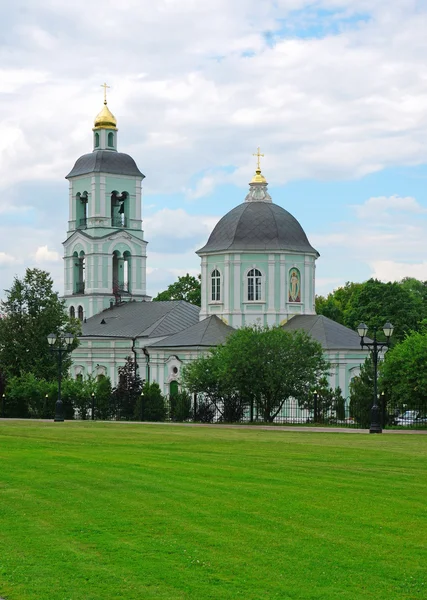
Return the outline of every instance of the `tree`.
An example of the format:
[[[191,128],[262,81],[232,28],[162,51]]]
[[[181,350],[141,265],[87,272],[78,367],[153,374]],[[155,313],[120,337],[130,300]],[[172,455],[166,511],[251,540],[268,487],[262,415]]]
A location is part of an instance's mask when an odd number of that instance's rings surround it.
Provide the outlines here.
[[[164,395],[162,395],[159,384],[155,382],[150,383],[146,382],[143,386],[135,404],[134,417],[137,420],[158,422],[162,422],[166,420],[167,412]]]
[[[421,409],[427,411],[427,322],[423,322],[423,331],[410,333],[404,340],[388,351],[381,369],[382,384],[389,400],[389,407],[401,407],[405,406],[411,409]]]
[[[216,411],[219,415],[219,419],[224,422],[237,422],[241,420],[248,405],[248,401],[236,386],[233,376],[229,370],[229,352],[227,346],[218,346],[210,352],[207,356],[199,357],[183,370],[183,386],[194,395],[203,392],[204,399],[197,403],[196,419],[205,422],[208,417],[212,420]],[[213,404],[214,409],[210,408]]]
[[[191,416],[192,408],[192,404],[190,395],[184,390],[170,395],[170,417],[172,421],[177,422],[181,422],[189,420]]]
[[[128,356],[124,365],[118,369],[118,383],[112,393],[113,412],[118,419],[123,418],[127,420],[131,420],[135,418],[135,412],[136,406],[141,394],[143,383],[137,372],[137,366],[132,358]]]
[[[23,279],[15,278],[11,289],[6,291],[6,300],[1,302],[1,310],[4,316],[0,320],[0,360],[1,370],[7,378],[27,373],[32,373],[37,377],[42,379],[53,380],[57,378],[57,363],[50,353],[47,337],[49,333],[59,334],[63,332],[71,332],[75,337],[73,349],[77,346],[77,336],[80,331],[79,321],[70,319],[65,308],[65,304],[53,290],[53,281],[47,272],[37,269],[27,269]],[[63,359],[62,369],[65,377],[71,363],[70,354]]]
[[[407,278],[399,282],[391,282],[385,283],[375,279],[371,279],[363,283],[349,283],[330,294],[325,298],[321,296],[316,298],[316,313],[324,315],[355,330],[360,322],[365,322],[371,330],[376,327],[381,336],[382,327],[388,320],[394,325],[395,331],[391,343],[404,339],[405,335],[412,330],[418,330],[423,319],[427,317],[427,288],[424,283],[412,278]]]
[[[167,290],[159,293],[152,301],[155,301],[184,300],[197,306],[201,306],[201,281],[200,283],[201,276],[196,277],[192,276],[187,273],[185,276],[179,276],[176,282],[168,286]]]
[[[374,365],[372,357],[368,356],[361,367],[360,374],[352,379],[350,383],[350,416],[364,428],[369,428],[371,421],[371,409],[373,405],[374,397]]]
[[[224,419],[226,413],[224,406],[231,408],[241,416],[243,409],[250,410],[251,416],[257,410],[263,421],[272,422],[280,412],[286,400],[293,398],[303,402],[310,390],[327,371],[328,365],[324,358],[321,345],[303,331],[288,332],[279,327],[263,328],[254,326],[241,328],[230,336],[225,344],[212,349],[204,359],[199,359],[185,368],[183,372],[183,385],[192,392],[201,393],[213,403]]]
[[[317,423],[329,423],[344,420],[346,416],[345,411],[345,401],[342,395],[342,391],[340,387],[334,389],[330,386],[326,376],[322,376],[319,380],[315,388],[311,389],[309,395],[299,403],[300,407],[310,411],[313,416],[313,421]]]

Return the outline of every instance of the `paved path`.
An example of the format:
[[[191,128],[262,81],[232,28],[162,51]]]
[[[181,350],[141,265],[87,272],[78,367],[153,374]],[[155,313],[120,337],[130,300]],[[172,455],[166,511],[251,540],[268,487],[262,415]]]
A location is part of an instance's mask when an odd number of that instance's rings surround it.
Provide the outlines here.
[[[106,424],[110,423],[126,425],[135,425],[139,424],[155,426],[186,427],[218,428],[237,429],[264,430],[282,432],[326,433],[368,434],[369,434],[369,429],[362,429],[343,427],[325,427],[303,426],[269,425],[244,425],[212,424],[190,423],[170,423],[130,421],[95,421],[95,423],[101,423]],[[383,434],[423,435],[427,435],[427,429],[423,430],[407,429],[384,429]],[[53,423],[52,419],[34,419],[0,418],[0,422],[24,421]],[[64,424],[77,422],[88,423],[91,421],[70,421],[64,421]]]

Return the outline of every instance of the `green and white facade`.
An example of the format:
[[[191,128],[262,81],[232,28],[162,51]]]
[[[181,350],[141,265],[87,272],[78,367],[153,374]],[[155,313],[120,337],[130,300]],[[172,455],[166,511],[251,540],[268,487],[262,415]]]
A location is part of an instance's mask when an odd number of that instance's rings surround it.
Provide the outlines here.
[[[146,243],[142,229],[141,202],[141,183],[144,177],[131,157],[117,151],[117,122],[106,105],[96,119],[93,134],[93,151],[79,158],[67,178],[70,184],[68,233],[64,243],[65,297],[70,314],[82,319],[82,334],[79,347],[73,352],[72,375],[109,375],[114,386],[117,382],[118,370],[131,355],[143,380],[157,381],[165,394],[171,393],[179,384],[182,367],[218,344],[223,343],[234,328],[253,324],[281,326],[289,330],[302,328],[320,342],[331,365],[330,385],[340,387],[347,398],[351,379],[359,373],[368,351],[361,349],[357,333],[315,313],[315,264],[319,254],[310,244],[299,222],[288,212],[273,202],[267,188],[267,183],[259,168],[249,185],[249,191],[243,203],[234,208],[218,222],[204,247],[198,251],[201,261],[202,309],[183,302],[150,302],[146,292]]]
[[[284,324],[294,315],[315,314],[315,262],[319,254],[310,244],[298,221],[288,212],[273,202],[267,190],[267,183],[259,169],[250,184],[250,189],[243,203],[232,210],[219,221],[205,246],[197,252],[201,259],[202,304],[200,318],[216,315],[232,326],[239,327],[256,323],[270,326]]]

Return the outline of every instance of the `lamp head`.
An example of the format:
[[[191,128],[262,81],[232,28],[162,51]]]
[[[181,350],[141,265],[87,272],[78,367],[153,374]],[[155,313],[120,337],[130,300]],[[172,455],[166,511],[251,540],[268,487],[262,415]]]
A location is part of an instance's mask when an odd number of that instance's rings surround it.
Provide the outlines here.
[[[69,346],[73,343],[74,338],[72,334],[68,332],[64,336],[65,343]]]
[[[388,322],[383,326],[383,331],[386,337],[388,341],[391,336],[392,336],[394,329],[393,325],[389,322]]]
[[[55,334],[52,333],[47,336],[48,344],[52,347],[56,342],[57,338]]]
[[[368,329],[367,325],[366,324],[362,322],[362,324],[361,322],[357,328],[357,331],[360,337],[363,338],[367,335]]]

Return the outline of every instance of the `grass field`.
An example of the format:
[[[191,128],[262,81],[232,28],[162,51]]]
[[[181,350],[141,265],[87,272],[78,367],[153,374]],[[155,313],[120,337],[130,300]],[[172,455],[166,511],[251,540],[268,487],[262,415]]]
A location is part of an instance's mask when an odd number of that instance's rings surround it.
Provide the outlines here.
[[[8,600],[63,600],[236,599],[341,599],[427,599],[427,436],[313,433],[128,424],[0,422],[0,596]]]

